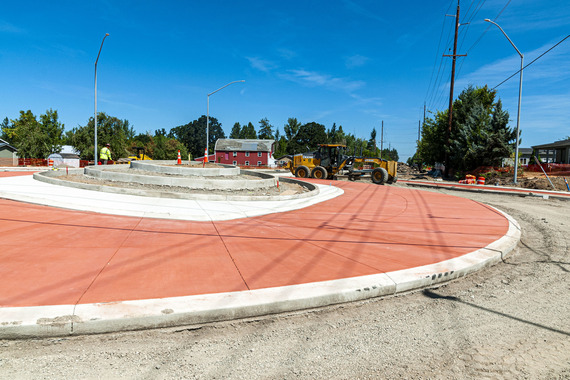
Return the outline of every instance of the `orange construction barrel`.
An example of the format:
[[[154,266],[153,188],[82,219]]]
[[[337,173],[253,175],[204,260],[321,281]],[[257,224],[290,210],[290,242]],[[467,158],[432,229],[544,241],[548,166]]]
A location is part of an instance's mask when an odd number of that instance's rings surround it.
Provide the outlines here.
[[[485,185],[485,177],[478,177],[477,182],[478,185]]]

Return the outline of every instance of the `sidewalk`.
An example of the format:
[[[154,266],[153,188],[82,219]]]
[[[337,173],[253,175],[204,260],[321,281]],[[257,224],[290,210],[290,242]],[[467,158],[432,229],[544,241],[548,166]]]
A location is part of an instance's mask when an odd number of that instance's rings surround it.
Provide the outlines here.
[[[368,183],[316,181],[328,198],[309,204],[287,206],[282,202],[240,205],[235,202],[194,201],[196,206],[162,203],[163,199],[128,196],[119,200],[112,194],[73,189],[49,188],[25,175],[0,178],[0,229],[3,239],[0,273],[0,338],[13,338],[93,333],[201,323],[316,307],[402,292],[457,278],[500,260],[515,247],[521,235],[516,222],[496,209],[462,198],[392,186],[379,186]],[[58,201],[60,207],[88,206],[88,211],[49,207],[38,203]],[[239,214],[237,219],[218,220],[215,215]],[[10,199],[26,196],[26,203]],[[119,209],[133,216],[118,215]],[[110,216],[109,208],[117,212]]]

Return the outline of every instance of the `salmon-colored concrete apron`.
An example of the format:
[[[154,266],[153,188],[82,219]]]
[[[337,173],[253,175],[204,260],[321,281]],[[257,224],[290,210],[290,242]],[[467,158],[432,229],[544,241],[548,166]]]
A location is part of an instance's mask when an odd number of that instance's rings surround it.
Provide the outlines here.
[[[344,190],[345,195],[299,210],[229,221],[197,222],[115,216],[67,210],[0,199],[0,307],[84,304],[229,292],[282,286],[382,273],[434,263],[460,256],[486,246],[506,234],[509,224],[506,218],[494,209],[467,199],[417,190],[390,186],[379,186],[364,182],[336,182],[331,182]],[[0,173],[1,177],[18,173]]]

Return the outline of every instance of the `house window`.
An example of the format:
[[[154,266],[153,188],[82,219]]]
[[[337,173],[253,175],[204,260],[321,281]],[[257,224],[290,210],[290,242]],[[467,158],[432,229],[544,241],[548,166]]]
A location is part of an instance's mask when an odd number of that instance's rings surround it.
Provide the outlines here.
[[[249,161],[245,161],[245,166],[249,166]]]
[[[237,165],[237,161],[234,160],[232,164],[235,165]]]
[[[257,157],[262,157],[262,152],[257,152]]]
[[[250,152],[248,151],[249,152],[245,152],[245,157],[249,157],[250,156]]]
[[[262,161],[258,161],[257,164],[257,166],[262,166]]]
[[[237,153],[235,150],[233,153],[232,151],[233,157],[237,157]]]

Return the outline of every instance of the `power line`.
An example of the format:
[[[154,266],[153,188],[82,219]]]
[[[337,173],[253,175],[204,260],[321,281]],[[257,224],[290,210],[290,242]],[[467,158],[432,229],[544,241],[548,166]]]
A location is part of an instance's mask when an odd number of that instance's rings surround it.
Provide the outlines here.
[[[518,74],[527,67],[534,63],[536,61],[543,56],[567,39],[570,37],[570,35],[568,35],[556,44],[544,52],[532,61],[525,66],[520,70],[517,71],[509,77],[491,89],[495,89],[513,77]]]
[[[443,36],[446,25],[446,18],[444,15],[442,26],[439,43],[437,48],[436,53],[434,64],[431,75],[430,80],[424,101],[430,104],[432,101],[439,86],[441,67],[444,61],[440,49],[441,45],[441,41]],[[440,61],[436,78],[434,83],[433,80],[433,73],[437,64],[438,57]],[[447,40],[447,42],[444,46],[443,51],[446,51],[451,39],[451,28]],[[451,0],[445,14],[450,10],[453,5],[455,0]]]
[[[488,25],[487,27],[476,40],[467,51],[466,54],[470,54],[469,53],[481,40],[491,27],[493,25]],[[508,0],[504,7],[501,10],[493,20],[494,22],[498,19],[508,6],[512,0]],[[458,73],[460,73],[464,62],[466,61],[464,60],[463,59],[459,68]],[[482,3],[481,6],[483,5]]]

